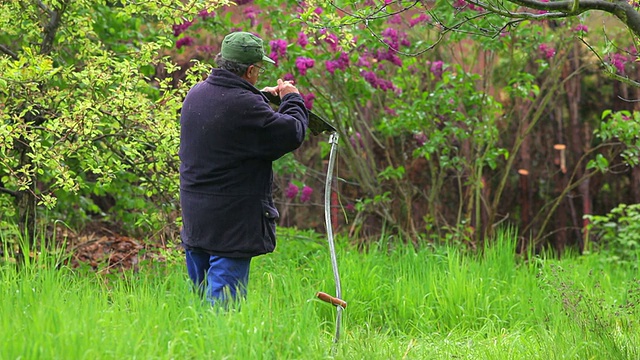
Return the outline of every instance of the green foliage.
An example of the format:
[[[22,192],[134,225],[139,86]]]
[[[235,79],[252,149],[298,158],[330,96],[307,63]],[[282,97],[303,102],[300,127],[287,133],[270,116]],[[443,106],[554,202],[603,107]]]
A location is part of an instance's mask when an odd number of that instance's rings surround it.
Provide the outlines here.
[[[194,74],[185,77],[184,86],[174,87],[169,79],[154,78],[155,68],[163,67],[172,72],[180,69],[169,58],[158,56],[173,44],[166,24],[171,24],[178,14],[196,13],[195,6],[217,6],[218,2],[177,2],[173,8],[158,2],[107,4],[101,1],[44,2],[40,8],[35,2],[7,1],[0,6],[0,23],[9,30],[0,36],[0,43],[7,44],[14,56],[0,56],[1,79],[6,86],[0,87],[0,120],[3,125],[0,129],[0,174],[2,187],[14,192],[32,191],[38,203],[62,217],[70,216],[80,224],[92,214],[108,213],[130,231],[144,233],[162,226],[176,206],[173,200],[177,191],[178,112],[186,89],[198,79]],[[51,40],[42,40],[43,32],[50,32]],[[56,16],[64,20],[55,24]],[[98,206],[96,199],[105,204]]]
[[[594,130],[594,134],[603,141],[611,141],[618,142],[624,147],[621,156],[625,163],[632,167],[640,165],[640,112],[620,111],[615,112],[610,110],[605,110],[602,115],[602,121],[599,129]],[[599,163],[589,165],[602,168]]]
[[[605,261],[620,264],[630,265],[637,268],[640,254],[640,204],[620,204],[605,215],[589,215],[584,217],[590,221],[588,228],[590,234],[594,239],[592,245],[592,250],[603,255],[602,258]]]
[[[190,86],[207,74],[222,37],[236,28],[257,33],[265,39],[265,48],[279,60],[275,69],[266,73],[257,86],[272,85],[280,76],[293,80],[306,98],[314,97],[313,110],[334,122],[341,136],[340,171],[345,200],[357,210],[349,220],[356,233],[368,223],[380,223],[413,238],[451,238],[478,241],[504,206],[503,193],[512,190],[514,159],[518,159],[521,142],[541,117],[551,98],[561,98],[561,70],[567,64],[564,57],[578,43],[593,42],[593,33],[573,27],[587,17],[571,17],[559,23],[530,17],[510,21],[507,12],[519,9],[512,1],[484,10],[469,2],[439,0],[428,4],[412,1],[340,1],[336,2],[257,0],[236,5],[224,0],[106,2],[98,0],[35,2],[12,0],[0,4],[0,44],[7,45],[0,58],[0,188],[4,189],[1,204],[5,214],[19,214],[4,194],[34,195],[40,207],[50,207],[52,215],[80,224],[96,216],[111,220],[137,235],[155,233],[168,222],[177,226],[178,119],[181,102]],[[276,163],[277,184],[324,182],[321,172],[329,147],[322,137]],[[631,115],[613,115],[600,131],[603,141],[621,141],[628,145],[623,156],[631,163],[638,158],[636,128],[619,120]],[[612,160],[600,153],[588,165],[605,171]],[[52,27],[54,10],[63,17],[58,27]],[[312,60],[313,66],[300,66],[301,59]],[[424,168],[411,166],[424,160]]]

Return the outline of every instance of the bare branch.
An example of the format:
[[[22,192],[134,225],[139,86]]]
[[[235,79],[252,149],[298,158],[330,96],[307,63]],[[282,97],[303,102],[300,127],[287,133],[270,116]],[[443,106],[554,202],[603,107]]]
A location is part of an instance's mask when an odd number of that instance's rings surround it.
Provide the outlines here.
[[[60,4],[60,8],[52,11],[50,10],[43,4],[45,6],[44,10],[51,16],[48,23],[44,28],[44,34],[43,39],[41,45],[40,54],[49,54],[52,48],[55,37],[56,34],[60,25],[62,16],[66,10],[68,4],[70,0],[66,0]]]
[[[561,18],[576,16],[586,12],[596,10],[606,12],[616,17],[624,23],[636,36],[640,37],[640,13],[630,2],[622,0],[611,1],[607,0],[565,0],[561,1],[545,2],[541,0],[507,0],[509,3],[525,7],[530,9],[548,11],[549,13],[515,12],[502,8],[498,8],[491,3],[477,0],[467,0],[467,2],[483,8],[498,15],[505,17],[512,18],[542,19]]]
[[[39,8],[40,8],[47,13],[50,17],[53,16],[53,11],[45,4],[40,0],[38,0],[36,3]]]
[[[14,191],[3,187],[0,187],[0,193],[2,193],[10,195],[14,197],[16,197],[18,196],[17,192]]]
[[[2,44],[0,44],[0,51],[8,55],[14,60],[19,60],[19,59],[18,55],[6,46]]]

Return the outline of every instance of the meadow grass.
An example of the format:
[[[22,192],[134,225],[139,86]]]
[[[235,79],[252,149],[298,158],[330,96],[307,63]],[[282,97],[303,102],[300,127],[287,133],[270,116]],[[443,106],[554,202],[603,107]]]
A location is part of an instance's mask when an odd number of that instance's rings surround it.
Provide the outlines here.
[[[344,300],[349,303],[343,313],[342,334],[338,344],[333,343],[336,311],[334,307],[315,298],[317,290],[333,294],[335,289],[326,241],[318,234],[282,228],[276,253],[255,258],[252,265],[248,298],[233,309],[225,310],[205,304],[193,293],[182,261],[148,262],[140,264],[139,271],[105,275],[56,265],[57,260],[41,260],[17,270],[12,264],[3,263],[0,276],[0,359],[419,359],[640,359],[640,286],[636,270],[602,262],[597,255],[565,257],[562,261],[515,255],[515,235],[502,232],[490,246],[475,254],[465,254],[453,247],[415,249],[411,246],[393,245],[383,241],[364,250],[356,250],[343,238],[336,238]]]

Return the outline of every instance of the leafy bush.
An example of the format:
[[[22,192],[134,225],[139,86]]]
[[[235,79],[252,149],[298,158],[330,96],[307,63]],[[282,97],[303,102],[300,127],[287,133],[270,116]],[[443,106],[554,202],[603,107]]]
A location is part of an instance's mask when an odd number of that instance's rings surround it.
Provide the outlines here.
[[[640,252],[640,204],[621,204],[605,215],[590,215],[585,217],[590,221],[588,228],[590,233],[594,239],[593,244],[593,250],[606,255],[605,261],[620,263],[638,267],[639,256]]]

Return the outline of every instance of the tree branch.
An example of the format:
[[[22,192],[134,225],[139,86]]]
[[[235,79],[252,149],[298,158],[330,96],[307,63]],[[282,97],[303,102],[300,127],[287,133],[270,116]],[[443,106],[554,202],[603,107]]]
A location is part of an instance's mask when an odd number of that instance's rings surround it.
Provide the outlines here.
[[[64,13],[69,2],[68,0],[61,3],[60,8],[52,11],[39,1],[41,5],[41,9],[44,6],[44,11],[48,13],[50,17],[48,24],[44,28],[44,34],[43,39],[41,45],[40,54],[45,55],[50,53],[52,49],[55,36],[60,25],[62,16]]]
[[[2,193],[10,195],[14,197],[17,197],[18,193],[14,191],[3,187],[0,187],[0,193]]]
[[[540,0],[507,0],[513,4],[523,6],[532,9],[557,12],[553,15],[560,14],[564,14],[560,17],[568,17],[578,15],[588,11],[597,10],[606,12],[616,17],[624,23],[636,36],[640,37],[640,12],[634,8],[630,2],[625,0],[569,0],[548,2],[544,2]],[[489,10],[490,4],[485,4],[475,0],[468,1]],[[503,12],[512,13],[505,10]]]
[[[10,49],[4,45],[2,44],[0,44],[0,51],[8,55],[14,60],[19,60],[19,58],[17,54],[15,53]]]

